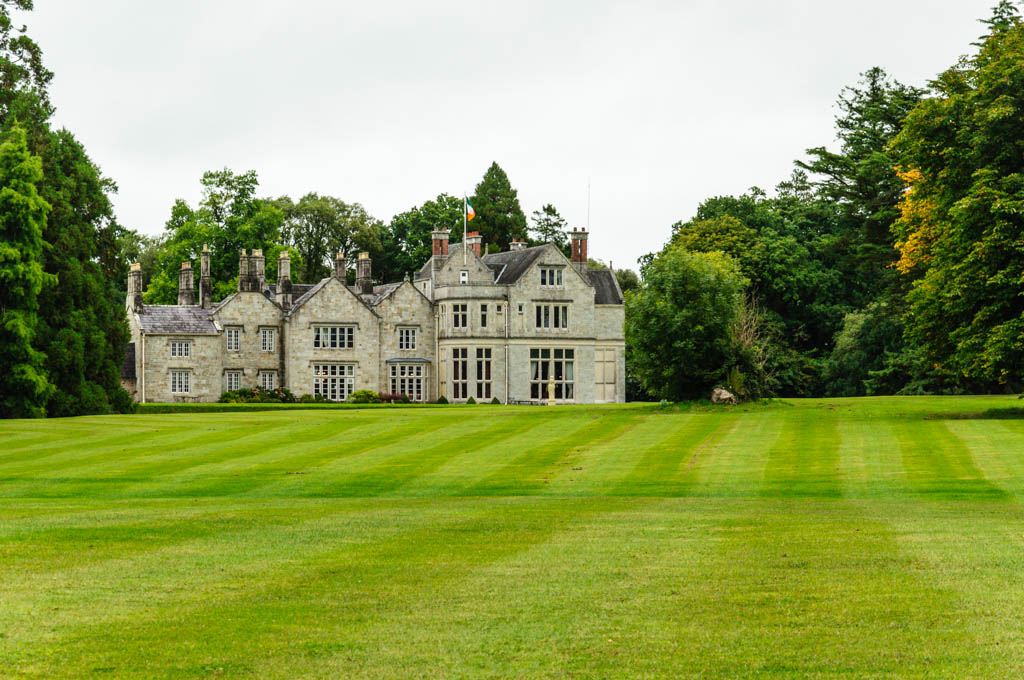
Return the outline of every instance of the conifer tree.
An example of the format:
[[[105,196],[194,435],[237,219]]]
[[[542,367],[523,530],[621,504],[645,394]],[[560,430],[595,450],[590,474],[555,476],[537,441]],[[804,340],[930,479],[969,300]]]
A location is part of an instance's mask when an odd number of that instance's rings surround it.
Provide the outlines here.
[[[505,172],[496,162],[492,162],[481,181],[477,186],[471,201],[477,215],[470,228],[480,232],[485,243],[498,245],[502,250],[506,250],[513,239],[526,240],[527,236],[526,218],[518,201],[517,192],[511,185]]]
[[[44,245],[42,233],[50,207],[39,195],[36,185],[42,178],[41,159],[28,153],[25,130],[16,125],[0,146],[0,348],[0,417],[39,417],[45,415],[45,402],[54,389],[45,376],[44,356],[33,348],[37,327],[38,297],[45,282],[54,278],[45,274],[41,262]]]

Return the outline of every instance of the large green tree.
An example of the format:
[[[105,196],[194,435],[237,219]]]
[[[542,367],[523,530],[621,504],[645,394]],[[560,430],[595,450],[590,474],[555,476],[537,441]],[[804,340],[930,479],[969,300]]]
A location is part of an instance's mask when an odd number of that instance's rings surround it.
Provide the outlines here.
[[[532,212],[530,232],[533,241],[539,244],[552,243],[568,255],[569,251],[568,237],[566,232],[568,227],[566,220],[561,216],[555,207],[551,203],[543,205],[541,209]]]
[[[1002,383],[1020,391],[1024,383],[1024,230],[1024,28],[1017,6],[1003,0],[987,22],[989,30],[975,55],[961,60],[931,83],[936,95],[921,102],[907,118],[895,144],[909,189],[903,196],[901,217],[893,227],[901,250],[900,269],[914,281],[905,318],[907,339],[935,365],[969,379]]]
[[[347,203],[335,197],[308,193],[294,203],[288,196],[276,199],[275,204],[282,212],[284,217],[281,233],[283,242],[298,252],[302,262],[302,269],[297,269],[293,266],[293,276],[296,280],[311,283],[329,275],[333,266],[334,255],[341,250],[354,258],[356,251],[364,250],[372,252],[381,249],[382,225],[368,213],[360,203]]]
[[[128,336],[122,301],[111,274],[122,270],[119,243],[123,230],[114,218],[110,197],[117,187],[100,170],[68,130],[52,130],[49,122],[53,111],[46,88],[53,75],[43,67],[41,50],[22,29],[15,30],[10,10],[31,10],[32,2],[25,0],[0,0],[0,130],[10,131],[16,123],[25,126],[28,150],[42,159],[43,178],[36,184],[40,197],[51,206],[44,230],[43,270],[57,281],[39,297],[38,328],[33,347],[46,356],[45,370],[54,387],[45,407],[49,415],[73,415],[130,409],[130,399],[118,382]]]
[[[435,198],[394,216],[387,228],[385,236],[385,247],[386,253],[381,255],[382,267],[390,260],[389,268],[399,276],[407,274],[412,275],[430,258],[432,251],[432,230],[451,229],[451,241],[462,241],[463,203],[461,198],[442,193]],[[474,230],[477,224],[475,219],[472,223]],[[375,270],[377,267],[377,258],[375,258]]]
[[[646,391],[654,397],[674,400],[706,396],[715,383],[724,381],[734,357],[732,330],[741,310],[743,291],[747,283],[734,259],[720,252],[701,253],[689,251],[679,246],[669,246],[643,266],[641,286],[627,295],[625,334],[630,353],[630,370]]]
[[[526,240],[528,236],[526,218],[519,203],[516,190],[512,186],[505,172],[496,162],[492,163],[477,186],[471,201],[477,215],[469,229],[479,231],[487,245],[495,244],[502,250],[507,250],[512,240]]]
[[[50,206],[39,196],[36,185],[43,177],[40,158],[29,153],[24,128],[15,127],[0,144],[0,349],[0,418],[44,416],[46,402],[54,388],[45,376],[44,356],[32,346],[37,332],[38,298],[45,282],[53,280],[42,271],[43,229]]]

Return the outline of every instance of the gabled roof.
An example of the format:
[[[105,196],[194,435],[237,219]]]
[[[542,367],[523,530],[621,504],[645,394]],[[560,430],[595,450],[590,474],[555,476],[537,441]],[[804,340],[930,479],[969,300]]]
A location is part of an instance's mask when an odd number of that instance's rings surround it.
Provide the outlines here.
[[[143,305],[142,310],[139,314],[140,329],[143,333],[154,334],[217,334],[218,332],[211,318],[211,311],[198,306],[156,305]]]
[[[293,297],[293,304],[289,311],[289,314],[304,304],[330,281],[332,277],[328,277],[320,280],[318,283],[311,286],[301,295],[297,297]]]
[[[302,296],[312,288],[314,284],[299,284],[293,283],[291,288],[292,298],[294,300]],[[272,297],[276,296],[277,291],[275,282],[268,284],[270,296]]]
[[[293,301],[292,305],[287,312],[288,316],[306,303],[331,281],[333,277],[326,277],[311,287],[304,293]],[[365,296],[360,294],[355,286],[348,286],[339,281],[343,287],[347,290],[372,313],[376,315],[372,308],[379,300],[374,301],[373,295],[369,295]],[[375,293],[378,288],[387,288],[387,286],[375,287]],[[381,295],[380,299],[383,299],[389,292]],[[400,284],[387,284],[390,285],[402,285]]]
[[[595,304],[603,304],[620,305],[624,302],[616,280],[613,271],[609,270],[590,270],[588,273],[590,281],[595,289]]]
[[[529,268],[546,249],[547,245],[489,254],[483,257],[483,262],[497,272],[496,284],[511,284],[516,282]],[[502,267],[499,272],[498,267]]]
[[[373,287],[373,295],[361,296],[371,307],[375,306],[382,302],[393,293],[401,287],[404,282],[399,282],[386,284]],[[358,289],[353,288],[353,292],[358,294]]]

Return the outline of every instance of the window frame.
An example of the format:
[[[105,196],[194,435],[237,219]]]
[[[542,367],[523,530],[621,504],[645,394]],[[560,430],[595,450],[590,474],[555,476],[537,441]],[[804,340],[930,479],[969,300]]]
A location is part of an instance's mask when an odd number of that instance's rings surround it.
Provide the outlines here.
[[[276,328],[259,328],[260,336],[260,352],[271,353],[276,352]]]
[[[469,383],[468,372],[469,363],[468,354],[468,348],[464,347],[452,348],[452,398],[455,400],[463,400],[468,399],[469,395],[468,388]]]
[[[418,329],[413,327],[398,327],[397,331],[398,335],[398,350],[409,351],[416,350],[418,343]]]
[[[452,328],[468,328],[468,303],[452,303]]]
[[[313,349],[317,350],[328,349],[354,349],[354,333],[356,328],[355,324],[318,324],[313,326]]]
[[[424,401],[427,372],[423,364],[399,363],[391,363],[388,370],[390,394],[405,394],[412,402],[420,402]]]
[[[529,369],[530,396],[533,401],[547,401],[547,385],[550,377],[555,375],[560,368],[562,373],[556,377],[554,394],[556,401],[575,401],[575,348],[563,348],[542,347],[529,349],[530,364]]]
[[[240,352],[240,338],[242,330],[240,327],[225,327],[225,347],[227,352]]]
[[[191,358],[191,347],[192,341],[188,339],[183,340],[171,340],[169,344],[170,357],[174,358]]]
[[[313,394],[323,396],[331,401],[343,402],[354,392],[355,370],[355,363],[320,363],[312,365],[313,373]]]
[[[191,371],[185,370],[172,370],[169,372],[170,388],[171,394],[191,394]]]
[[[235,391],[241,388],[241,381],[242,371],[234,370],[229,370],[224,372],[225,387],[225,391]],[[231,385],[234,380],[234,386]]]
[[[493,379],[492,366],[492,348],[478,348],[477,347],[475,352],[476,358],[476,399],[492,399],[492,383]]]

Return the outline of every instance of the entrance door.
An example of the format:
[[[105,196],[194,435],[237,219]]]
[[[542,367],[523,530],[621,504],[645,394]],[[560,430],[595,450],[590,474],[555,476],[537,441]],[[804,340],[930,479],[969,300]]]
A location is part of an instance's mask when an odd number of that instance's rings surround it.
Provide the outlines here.
[[[616,349],[595,348],[595,402],[616,402]]]

